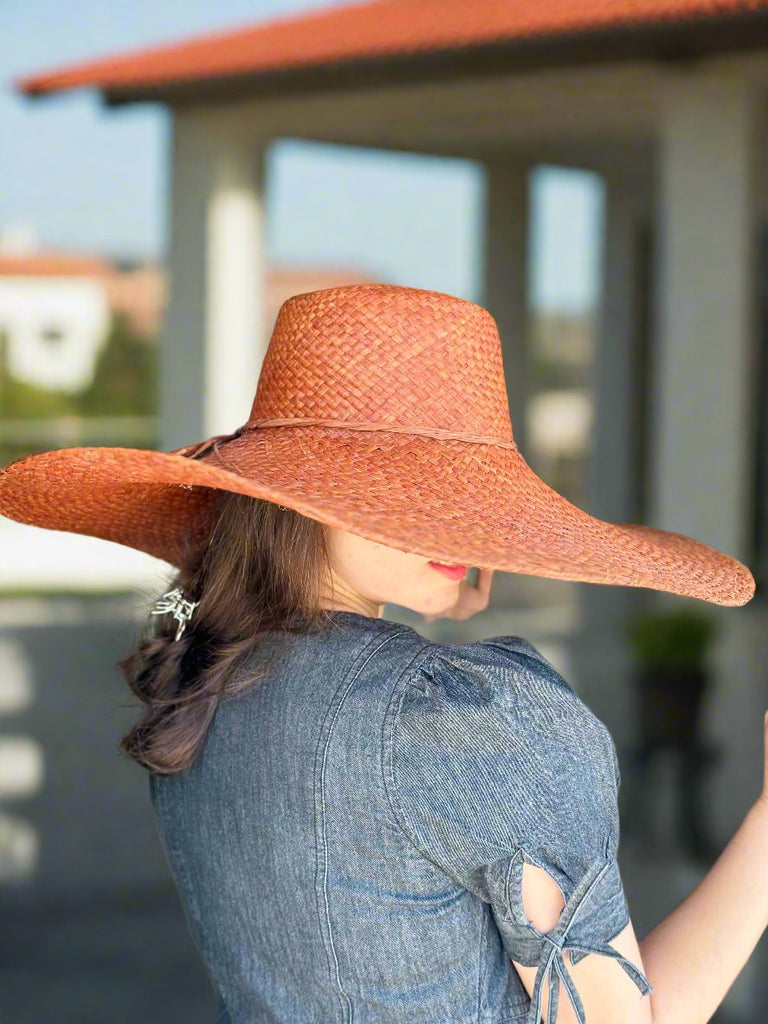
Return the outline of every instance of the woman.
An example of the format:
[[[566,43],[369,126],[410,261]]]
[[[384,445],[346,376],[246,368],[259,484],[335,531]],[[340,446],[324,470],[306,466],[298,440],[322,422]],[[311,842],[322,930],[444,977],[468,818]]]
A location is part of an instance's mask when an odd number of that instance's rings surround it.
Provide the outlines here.
[[[84,448],[30,455],[0,472],[0,511],[21,521],[100,536],[156,554],[177,568],[171,588],[153,607],[136,649],[119,663],[145,711],[121,743],[125,753],[146,768],[158,829],[194,940],[219,997],[219,1022],[234,1024],[539,1022],[698,1024],[710,1019],[768,922],[768,790],[767,785],[705,881],[639,944],[629,914],[617,858],[619,768],[611,733],[532,644],[512,635],[463,644],[442,644],[382,615],[387,602],[431,617],[466,618],[487,606],[494,570],[647,587],[727,605],[743,605],[754,594],[754,579],[743,564],[691,538],[639,525],[604,523],[549,489],[524,462],[512,438],[498,332],[488,311],[454,296],[391,285],[356,285],[295,295],[279,311],[248,422],[235,431],[169,452]],[[477,588],[465,578],[468,565],[480,566]]]

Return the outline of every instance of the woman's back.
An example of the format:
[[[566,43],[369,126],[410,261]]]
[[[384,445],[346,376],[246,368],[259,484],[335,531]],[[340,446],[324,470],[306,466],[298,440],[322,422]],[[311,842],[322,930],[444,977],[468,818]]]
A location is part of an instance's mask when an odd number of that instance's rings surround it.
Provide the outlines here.
[[[598,948],[621,930],[629,919],[615,856],[618,843],[615,753],[607,730],[532,646],[520,638],[504,637],[467,645],[443,645],[428,640],[406,625],[337,610],[332,628],[316,635],[288,637],[274,673],[255,689],[220,702],[202,750],[188,772],[149,778],[161,837],[196,942],[222,1000],[222,1020],[236,1024],[471,1024],[525,1021],[532,1003],[511,960],[538,965],[552,946],[523,913],[519,887],[523,862],[547,866],[567,899],[561,924],[564,946],[581,941]]]

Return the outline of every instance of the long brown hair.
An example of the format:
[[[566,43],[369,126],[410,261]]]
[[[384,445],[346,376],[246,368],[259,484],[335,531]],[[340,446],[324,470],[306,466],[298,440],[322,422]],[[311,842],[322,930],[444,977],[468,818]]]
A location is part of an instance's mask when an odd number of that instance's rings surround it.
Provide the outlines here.
[[[163,775],[183,771],[193,763],[221,698],[244,690],[266,675],[270,657],[246,678],[240,678],[237,671],[269,632],[306,633],[323,627],[330,621],[328,611],[319,606],[321,589],[330,572],[324,524],[271,502],[219,489],[215,498],[209,543],[196,561],[189,555],[169,582],[169,588],[180,587],[186,599],[199,602],[178,641],[175,637],[178,622],[170,615],[147,615],[133,651],[116,663],[144,707],[142,715],[118,744],[121,751],[147,769]]]

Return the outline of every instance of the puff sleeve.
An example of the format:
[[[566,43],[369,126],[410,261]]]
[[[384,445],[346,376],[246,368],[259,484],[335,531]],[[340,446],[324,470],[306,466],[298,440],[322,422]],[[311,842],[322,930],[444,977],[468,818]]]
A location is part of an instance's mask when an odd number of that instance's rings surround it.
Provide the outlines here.
[[[526,966],[538,966],[528,1024],[540,1024],[542,985],[549,983],[548,1024],[555,1024],[561,980],[581,1024],[586,1024],[584,1010],[563,958],[568,949],[572,965],[590,952],[615,958],[644,995],[654,990],[643,973],[608,944],[630,920],[617,858],[619,839],[618,791],[619,775],[615,745],[608,729],[533,645],[519,637],[496,637],[464,645],[436,644],[407,681],[398,701],[392,727],[390,772],[395,810],[412,843],[456,882],[489,903],[508,956]],[[527,919],[522,902],[522,870],[525,861],[546,869],[561,888],[565,904],[557,926],[543,934]]]

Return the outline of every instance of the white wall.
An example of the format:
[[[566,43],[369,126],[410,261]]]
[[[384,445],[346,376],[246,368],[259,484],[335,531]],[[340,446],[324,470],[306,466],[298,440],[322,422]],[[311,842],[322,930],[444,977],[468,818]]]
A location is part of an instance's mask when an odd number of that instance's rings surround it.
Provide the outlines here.
[[[5,363],[6,372],[19,381],[50,390],[75,392],[83,389],[92,381],[97,357],[105,342],[110,326],[111,314],[105,290],[98,281],[85,278],[32,277],[0,277],[0,329],[7,337]],[[52,329],[62,333],[57,340],[48,340],[44,332]]]

